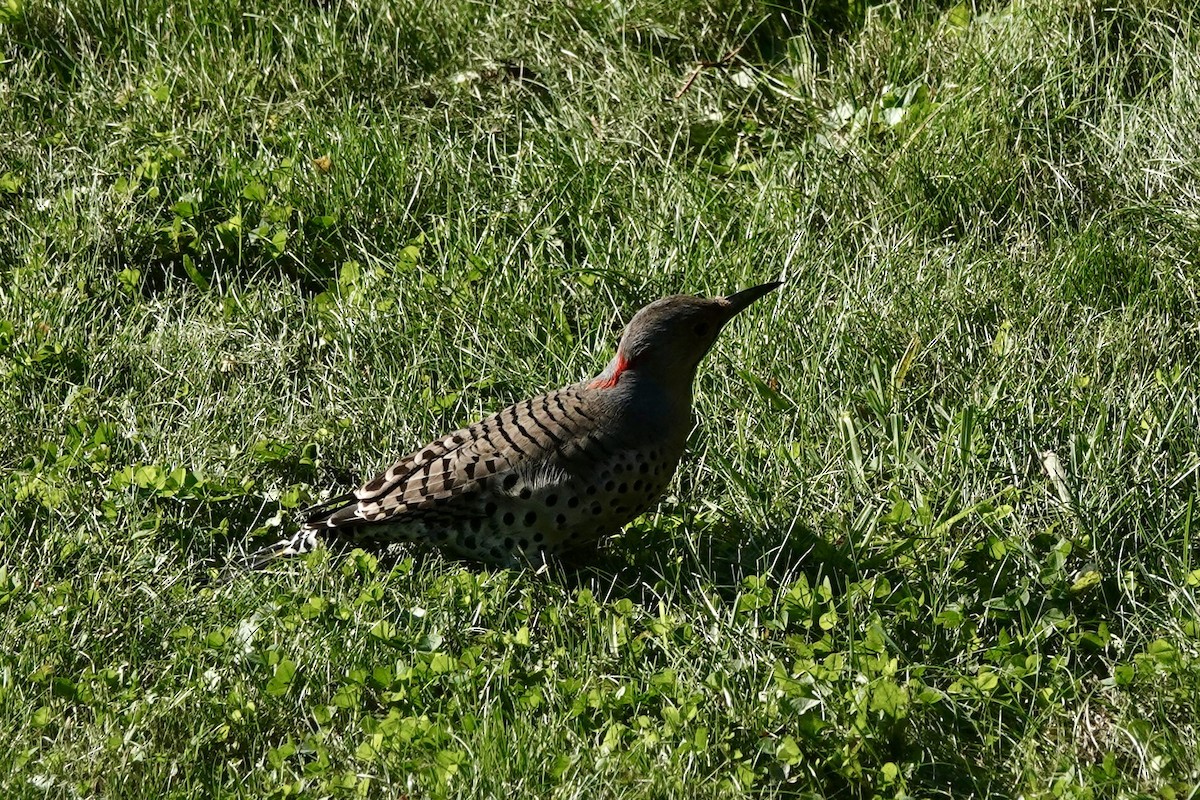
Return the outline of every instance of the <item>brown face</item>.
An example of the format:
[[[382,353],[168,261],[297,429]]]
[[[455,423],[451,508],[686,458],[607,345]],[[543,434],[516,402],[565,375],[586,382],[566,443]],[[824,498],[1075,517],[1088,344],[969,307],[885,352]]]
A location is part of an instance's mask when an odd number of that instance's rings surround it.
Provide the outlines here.
[[[631,367],[650,362],[659,370],[680,369],[693,370],[712,346],[724,325],[741,311],[780,284],[771,282],[722,298],[706,298],[684,295],[668,297],[651,304],[640,311],[627,328],[620,347],[620,354]]]

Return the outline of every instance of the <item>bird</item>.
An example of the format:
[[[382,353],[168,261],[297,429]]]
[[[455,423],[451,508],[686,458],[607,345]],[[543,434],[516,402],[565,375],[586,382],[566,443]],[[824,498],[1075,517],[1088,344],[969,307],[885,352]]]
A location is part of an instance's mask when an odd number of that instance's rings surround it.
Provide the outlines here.
[[[425,543],[451,556],[498,567],[543,566],[552,559],[575,560],[594,554],[601,540],[648,510],[664,493],[682,457],[692,425],[693,382],[699,365],[725,325],[736,315],[781,285],[777,280],[717,298],[678,294],[657,300],[639,310],[624,329],[614,356],[597,376],[520,402],[469,426],[450,433],[414,451],[356,489],[309,508],[299,531],[250,555],[250,568],[259,568],[277,558],[305,554],[331,539],[365,547],[387,547],[402,543]]]

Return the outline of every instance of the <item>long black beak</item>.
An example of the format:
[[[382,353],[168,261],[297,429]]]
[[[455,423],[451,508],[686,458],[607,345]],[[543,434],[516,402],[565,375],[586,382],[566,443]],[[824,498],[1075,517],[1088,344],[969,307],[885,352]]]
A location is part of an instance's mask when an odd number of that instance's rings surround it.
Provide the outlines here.
[[[728,313],[728,318],[731,318],[765,295],[782,285],[783,281],[776,281],[755,286],[727,296],[723,300]]]

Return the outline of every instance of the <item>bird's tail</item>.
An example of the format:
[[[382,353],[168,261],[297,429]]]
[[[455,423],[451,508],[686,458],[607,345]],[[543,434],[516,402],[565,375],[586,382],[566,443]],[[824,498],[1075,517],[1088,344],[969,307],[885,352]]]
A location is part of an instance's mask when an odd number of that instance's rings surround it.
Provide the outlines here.
[[[281,539],[231,562],[223,571],[223,578],[227,580],[240,572],[259,570],[277,559],[311,552],[319,546],[321,534],[332,529],[325,521],[335,512],[354,502],[356,498],[353,492],[331,498],[302,512],[305,520],[300,529],[290,537]]]
[[[298,531],[290,537],[282,539],[245,556],[235,563],[234,567],[243,570],[258,570],[278,558],[305,554],[315,549],[319,543],[318,534],[331,528],[325,522],[330,515],[357,500],[353,492],[331,498],[319,504],[310,507],[301,512],[305,522]]]
[[[242,558],[233,565],[233,569],[239,571],[252,571],[261,569],[276,559],[310,552],[318,546],[318,529],[306,525],[289,538],[285,538],[257,550]]]

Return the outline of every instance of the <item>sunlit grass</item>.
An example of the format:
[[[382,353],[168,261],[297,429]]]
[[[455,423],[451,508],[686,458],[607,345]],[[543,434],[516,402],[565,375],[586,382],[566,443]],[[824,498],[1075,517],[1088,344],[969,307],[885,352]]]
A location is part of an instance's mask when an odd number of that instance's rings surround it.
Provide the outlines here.
[[[1200,24],[1186,2],[958,4],[817,4],[812,16],[754,3],[602,4],[114,3],[0,3],[0,613],[0,782],[6,796],[893,796],[1188,796],[1196,784],[1200,549],[1197,545],[1200,195]],[[664,502],[611,541],[598,567],[579,573],[491,572],[424,553],[323,552],[225,582],[213,580],[230,557],[292,527],[298,508],[351,485],[427,439],[533,393],[597,373],[635,309],[668,292],[724,293],[779,276],[788,284],[730,326],[700,371],[690,452]]]

